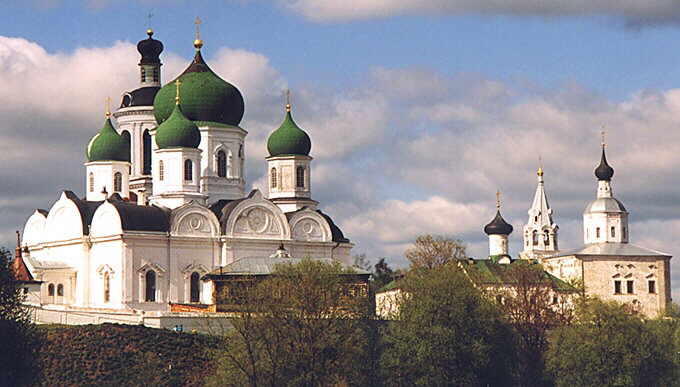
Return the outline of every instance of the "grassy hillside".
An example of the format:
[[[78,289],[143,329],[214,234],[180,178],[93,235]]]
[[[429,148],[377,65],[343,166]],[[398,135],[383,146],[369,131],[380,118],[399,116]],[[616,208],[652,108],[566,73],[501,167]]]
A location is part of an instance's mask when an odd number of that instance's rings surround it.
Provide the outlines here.
[[[45,326],[40,328],[44,334],[44,342],[41,348],[39,360],[42,370],[42,385],[76,386],[91,385],[103,386],[142,385],[152,386],[165,385],[185,385],[194,386],[201,385],[206,375],[212,371],[209,350],[219,345],[218,339],[201,334],[181,333],[139,326],[112,324],[78,326]]]

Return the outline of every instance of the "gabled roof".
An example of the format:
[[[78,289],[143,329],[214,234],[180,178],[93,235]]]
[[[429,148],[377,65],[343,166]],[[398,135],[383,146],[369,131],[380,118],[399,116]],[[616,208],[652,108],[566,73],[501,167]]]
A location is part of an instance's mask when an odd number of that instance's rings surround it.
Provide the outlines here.
[[[588,244],[578,249],[560,252],[559,254],[547,257],[545,258],[569,256],[599,256],[603,255],[612,256],[661,256],[668,257],[672,256],[669,254],[627,243],[604,242],[602,243],[598,243]]]
[[[14,260],[12,264],[13,269],[16,280],[22,283],[39,283],[42,281],[36,281],[28,269],[26,265],[21,256],[17,256]]]

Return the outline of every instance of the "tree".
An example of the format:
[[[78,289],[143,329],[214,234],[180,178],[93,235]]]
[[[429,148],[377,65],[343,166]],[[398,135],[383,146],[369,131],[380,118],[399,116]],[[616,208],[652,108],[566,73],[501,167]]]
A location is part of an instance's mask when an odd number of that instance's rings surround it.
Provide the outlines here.
[[[35,361],[38,345],[38,335],[33,324],[31,324],[28,310],[22,304],[24,298],[12,268],[11,254],[6,248],[0,248],[0,340],[2,348],[0,352],[0,385],[27,385],[32,383],[39,373]]]
[[[406,258],[410,261],[412,269],[422,268],[431,269],[445,264],[452,261],[468,259],[466,252],[466,248],[462,241],[448,238],[441,236],[435,236],[427,234],[416,237],[414,245],[405,252]]]
[[[369,259],[365,256],[367,255],[363,253],[362,254],[358,254],[353,256],[353,263],[354,267],[358,268],[363,270],[370,271],[371,267],[371,263]]]
[[[598,299],[588,299],[580,303],[577,308],[577,320],[573,325],[557,328],[552,334],[546,360],[547,367],[554,377],[556,386],[647,386],[668,385],[668,381],[673,379],[675,370],[673,361],[674,357],[671,340],[659,337],[648,323],[643,320],[627,306],[614,302],[605,302]]]
[[[470,386],[507,385],[511,375],[511,367],[514,362],[513,333],[496,306],[475,287],[454,261],[432,269],[411,270],[402,281],[402,289],[407,295],[403,299],[395,320],[391,322],[385,333],[385,346],[381,363],[388,386],[433,386],[460,385]]]
[[[305,260],[295,265],[282,264],[278,266],[273,274],[249,291],[243,310],[232,319],[233,329],[227,335],[225,348],[217,356],[217,374],[209,380],[209,384],[218,385],[259,386],[302,385],[306,386],[331,385],[338,383],[366,384],[365,375],[368,371],[364,365],[370,363],[365,361],[368,319],[370,313],[367,287],[356,284],[353,270],[341,267],[339,263],[332,264],[309,260]]]
[[[375,290],[378,290],[394,280],[394,269],[390,268],[385,258],[380,258],[380,260],[374,265],[374,269],[372,277]]]
[[[572,303],[573,299],[577,294],[577,290],[572,288],[565,283],[558,282],[544,271],[541,265],[520,261],[507,266],[507,278],[511,279],[511,286],[487,291],[494,300],[497,296],[502,302],[498,304],[503,313],[510,321],[516,334],[518,359],[516,368],[518,384],[522,386],[534,386],[551,385],[550,376],[545,374],[544,355],[548,347],[548,333],[554,328],[568,324],[573,320],[574,315]],[[560,290],[560,286],[567,287]]]

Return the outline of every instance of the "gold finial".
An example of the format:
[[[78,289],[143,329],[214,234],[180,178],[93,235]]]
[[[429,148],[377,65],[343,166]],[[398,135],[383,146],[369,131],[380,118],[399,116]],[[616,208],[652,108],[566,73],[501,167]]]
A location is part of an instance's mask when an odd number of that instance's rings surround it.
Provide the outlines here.
[[[109,97],[107,97],[105,102],[106,110],[105,116],[107,119],[110,118],[111,114],[110,110],[110,106],[111,98]]]
[[[544,172],[542,166],[543,166],[542,162],[542,158],[539,154],[539,167],[537,171],[537,175],[540,177],[542,177]]]
[[[291,111],[290,96],[291,93],[289,89],[287,90],[286,91],[286,112],[290,112]]]
[[[182,83],[178,78],[175,82],[176,88],[176,95],[175,99],[176,105],[179,105],[180,103],[180,87]]]
[[[497,190],[496,195],[496,204],[497,210],[500,210],[501,206],[501,194],[500,190]]]
[[[194,46],[197,50],[201,49],[203,45],[203,41],[200,37],[200,26],[202,23],[201,19],[198,17],[196,17],[195,22],[194,21],[196,28],[196,36],[194,42]]]

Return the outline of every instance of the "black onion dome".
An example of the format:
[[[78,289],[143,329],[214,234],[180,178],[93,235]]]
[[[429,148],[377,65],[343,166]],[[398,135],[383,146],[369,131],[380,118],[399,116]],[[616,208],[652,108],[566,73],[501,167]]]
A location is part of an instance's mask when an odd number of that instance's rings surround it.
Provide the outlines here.
[[[509,224],[505,221],[501,215],[499,210],[498,210],[494,219],[488,224],[484,228],[484,232],[488,235],[507,235],[511,234],[513,230],[513,226]]]
[[[595,170],[594,172],[598,180],[602,180],[609,181],[613,176],[614,170],[607,162],[604,147],[602,150],[601,162]]]
[[[152,38],[153,32],[150,28],[147,32],[148,38],[138,42],[137,47],[138,52],[142,55],[139,65],[153,64],[161,64],[159,56],[163,52],[164,47],[161,41]]]

